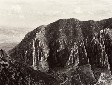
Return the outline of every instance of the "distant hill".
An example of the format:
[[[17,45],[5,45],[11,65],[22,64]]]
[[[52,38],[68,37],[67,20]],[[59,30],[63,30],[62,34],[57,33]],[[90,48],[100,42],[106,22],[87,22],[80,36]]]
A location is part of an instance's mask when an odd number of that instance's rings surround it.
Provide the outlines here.
[[[8,51],[15,47],[18,43],[16,42],[14,43],[0,43],[0,49],[2,49],[6,51]]]
[[[7,43],[11,42],[11,43],[15,42],[19,42],[24,38],[25,34],[32,30],[32,28],[24,28],[14,27],[0,26],[0,43]]]

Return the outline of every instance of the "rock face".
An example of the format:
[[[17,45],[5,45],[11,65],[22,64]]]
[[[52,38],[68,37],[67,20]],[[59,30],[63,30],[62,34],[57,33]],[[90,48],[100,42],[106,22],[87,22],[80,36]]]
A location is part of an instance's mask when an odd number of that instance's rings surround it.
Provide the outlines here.
[[[28,33],[25,37],[16,47],[9,51],[10,56],[16,60],[21,62],[22,63],[26,64],[31,67],[35,70],[43,72],[54,71],[55,71],[57,75],[60,68],[62,73],[63,73],[62,69],[73,69],[68,71],[70,73],[65,72],[66,77],[64,81],[63,77],[64,78],[60,72],[59,74],[62,78],[64,82],[62,84],[61,80],[60,83],[63,85],[68,85],[72,82],[74,84],[70,84],[73,85],[77,82],[77,84],[75,85],[88,85],[88,81],[89,77],[92,81],[96,82],[95,81],[99,80],[96,78],[97,74],[96,69],[100,69],[100,73],[106,71],[104,70],[108,70],[112,71],[112,18],[99,21],[92,21],[94,20],[86,21],[80,21],[76,19],[70,18],[72,19],[61,19],[46,26],[41,26]],[[81,80],[85,78],[82,76],[86,76],[87,80]],[[88,70],[89,72],[83,69],[90,69]],[[85,74],[89,73],[89,76]],[[90,82],[90,84],[93,84],[93,82]],[[83,70],[80,70],[80,66],[81,68]],[[58,77],[54,76],[58,79]],[[72,76],[72,78],[70,77],[68,76]],[[77,76],[74,75],[78,74],[77,75]]]

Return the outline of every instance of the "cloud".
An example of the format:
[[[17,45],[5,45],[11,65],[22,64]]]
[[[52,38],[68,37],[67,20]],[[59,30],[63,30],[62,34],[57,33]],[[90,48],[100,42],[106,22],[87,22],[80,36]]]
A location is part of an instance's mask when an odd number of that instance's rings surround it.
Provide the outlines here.
[[[111,0],[9,0],[2,0],[2,3],[0,0],[0,18],[4,18],[4,20],[0,19],[0,22],[5,25],[7,21],[7,25],[18,26],[31,26],[31,27],[35,25],[35,26],[39,25],[38,26],[42,24],[42,23],[45,24],[45,22],[50,23],[55,20],[61,18],[69,18],[67,17],[75,18],[79,18],[81,20],[87,20],[91,18],[92,19],[97,20],[100,18],[98,17],[106,18],[110,17],[112,14],[111,10],[112,4]],[[7,5],[6,3],[7,1]],[[2,9],[2,13],[1,11]],[[6,12],[3,12],[4,11]]]
[[[13,15],[18,16],[18,17],[24,19],[22,18],[26,18],[25,17],[23,13],[23,11],[20,5],[12,5],[10,9],[10,11],[9,15]]]
[[[21,13],[22,11],[21,7],[18,5],[13,5],[11,8],[11,10],[17,12],[17,13]]]

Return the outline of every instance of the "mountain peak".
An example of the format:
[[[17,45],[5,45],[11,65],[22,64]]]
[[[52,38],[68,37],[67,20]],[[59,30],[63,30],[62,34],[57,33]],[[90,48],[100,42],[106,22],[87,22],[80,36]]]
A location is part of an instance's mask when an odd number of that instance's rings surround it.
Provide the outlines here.
[[[73,68],[71,69],[77,68],[77,71],[80,72],[80,66],[82,70],[81,72],[85,74],[84,75],[89,72],[92,76],[90,77],[94,80],[97,74],[96,68],[101,70],[100,74],[104,70],[111,70],[112,72],[112,61],[111,63],[112,57],[111,59],[112,53],[112,41],[111,37],[112,33],[111,26],[112,21],[111,19],[107,19],[99,21],[90,20],[88,21],[80,21],[77,19],[71,18],[69,19],[60,19],[50,24],[45,26],[45,25],[40,26],[35,29],[27,34],[23,40],[14,48],[9,52],[10,56],[16,60],[26,64],[31,67],[35,70],[39,70],[43,72],[47,72],[50,70],[57,69]],[[87,71],[86,69],[88,68],[89,70]],[[88,81],[88,80],[89,79],[85,80]],[[108,31],[107,29],[108,27]],[[93,70],[93,74],[92,72]]]

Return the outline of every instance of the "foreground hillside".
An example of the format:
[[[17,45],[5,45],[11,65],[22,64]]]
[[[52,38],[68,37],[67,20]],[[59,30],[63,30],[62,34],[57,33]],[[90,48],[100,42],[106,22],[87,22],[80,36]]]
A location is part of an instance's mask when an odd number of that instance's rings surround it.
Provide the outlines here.
[[[56,85],[58,85],[58,83],[55,78],[54,78],[50,75],[49,75],[46,73],[44,73],[40,71],[36,71],[32,69],[33,68],[26,66],[28,65],[23,64],[12,59],[7,55],[5,51],[0,50],[0,84],[3,85],[53,85],[51,84]]]

